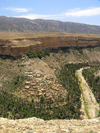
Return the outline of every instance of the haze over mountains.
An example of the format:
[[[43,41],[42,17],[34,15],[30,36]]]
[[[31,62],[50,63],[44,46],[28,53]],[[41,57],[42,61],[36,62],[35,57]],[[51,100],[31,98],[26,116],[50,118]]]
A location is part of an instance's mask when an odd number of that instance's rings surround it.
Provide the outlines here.
[[[95,34],[100,34],[100,26],[92,25],[83,24],[79,23],[69,22],[65,22],[53,20],[48,20],[38,19],[32,20],[24,18],[17,18],[11,17],[9,18],[4,16],[0,16],[0,32],[8,31],[17,32],[57,32],[62,31],[60,32],[74,33],[78,33]]]

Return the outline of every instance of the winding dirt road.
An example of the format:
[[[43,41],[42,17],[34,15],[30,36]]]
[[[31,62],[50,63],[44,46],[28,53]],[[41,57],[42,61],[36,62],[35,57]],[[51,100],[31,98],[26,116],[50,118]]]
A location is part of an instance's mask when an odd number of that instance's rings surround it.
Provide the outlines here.
[[[96,100],[93,93],[92,92],[86,81],[82,75],[82,71],[83,69],[87,69],[90,67],[84,67],[86,68],[82,68],[78,70],[77,71],[78,75],[81,79],[81,84],[83,92],[85,98],[87,103],[87,107],[90,118],[94,118],[98,116],[99,105]],[[82,95],[82,109],[86,108],[85,107],[83,97]],[[86,112],[85,114],[85,119],[86,117]]]

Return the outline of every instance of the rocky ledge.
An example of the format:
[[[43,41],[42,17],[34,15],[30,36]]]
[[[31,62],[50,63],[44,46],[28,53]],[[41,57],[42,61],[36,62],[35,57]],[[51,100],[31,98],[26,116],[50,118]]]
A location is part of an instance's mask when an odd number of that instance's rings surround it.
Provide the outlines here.
[[[57,120],[51,120],[45,121],[45,120],[33,117],[31,118],[25,119],[11,120],[4,118],[0,118],[0,133],[73,133],[71,132],[76,133],[89,133],[93,132],[91,133],[97,132],[95,133],[100,133],[100,118],[91,119],[77,120],[69,120],[63,119],[65,120],[61,120],[55,119]]]

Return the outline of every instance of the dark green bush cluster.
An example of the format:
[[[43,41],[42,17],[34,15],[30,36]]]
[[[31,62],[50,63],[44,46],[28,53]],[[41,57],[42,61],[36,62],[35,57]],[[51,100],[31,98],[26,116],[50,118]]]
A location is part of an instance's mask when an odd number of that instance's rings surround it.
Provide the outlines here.
[[[67,101],[71,107],[68,111],[67,109],[66,112],[69,111],[71,116],[71,118],[75,118],[76,117],[77,119],[81,117],[80,116],[81,112],[80,113],[81,103],[80,99],[81,95],[81,92],[79,88],[78,80],[75,76],[75,71],[80,68],[84,66],[83,64],[68,64],[62,67],[62,68],[57,70],[56,73],[58,79],[60,84],[64,85],[63,86],[67,91],[68,92],[67,97]]]
[[[30,51],[25,54],[30,58],[34,58],[37,57],[41,59],[43,57],[47,55],[48,56],[50,56],[50,51],[49,50],[45,50],[40,52],[36,52]]]
[[[83,49],[78,47],[77,49],[80,54],[83,55]]]
[[[94,73],[98,70],[100,70],[100,67],[94,67],[87,69],[83,70],[83,72],[82,73],[87,82],[90,87],[92,91],[95,96],[96,99],[99,104],[100,102],[100,77],[99,76],[95,77]]]
[[[70,48],[68,47],[61,47],[58,49],[64,52],[69,53],[70,53]]]
[[[20,99],[22,98],[15,97],[11,94],[8,93],[4,91],[1,91],[0,94],[0,117],[3,117],[13,119],[19,119],[33,117],[41,118],[46,120],[53,119],[68,119],[75,118],[75,119],[79,118],[80,114],[80,113],[77,108],[74,107],[72,102],[67,104],[66,106],[61,106],[63,107],[59,106],[57,108],[55,104],[53,108],[51,108],[51,103],[49,103],[46,101],[45,100],[40,102],[34,102],[34,100],[33,100],[30,102],[25,99]]]

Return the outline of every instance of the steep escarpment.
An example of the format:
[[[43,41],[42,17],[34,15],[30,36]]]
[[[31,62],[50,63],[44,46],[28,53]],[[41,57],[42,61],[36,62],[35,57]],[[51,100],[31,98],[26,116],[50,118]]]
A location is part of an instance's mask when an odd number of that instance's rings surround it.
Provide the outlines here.
[[[59,36],[55,37],[46,37],[30,38],[21,38],[17,39],[7,40],[0,39],[0,54],[5,55],[9,55],[15,57],[17,57],[31,50],[32,51],[40,51],[46,49],[50,49],[51,51],[55,49],[58,49],[62,47],[70,47],[74,48],[81,47],[83,48],[91,46],[92,47],[100,46],[100,38],[95,38],[91,37],[93,38],[78,36],[67,36],[61,37],[63,36]]]

